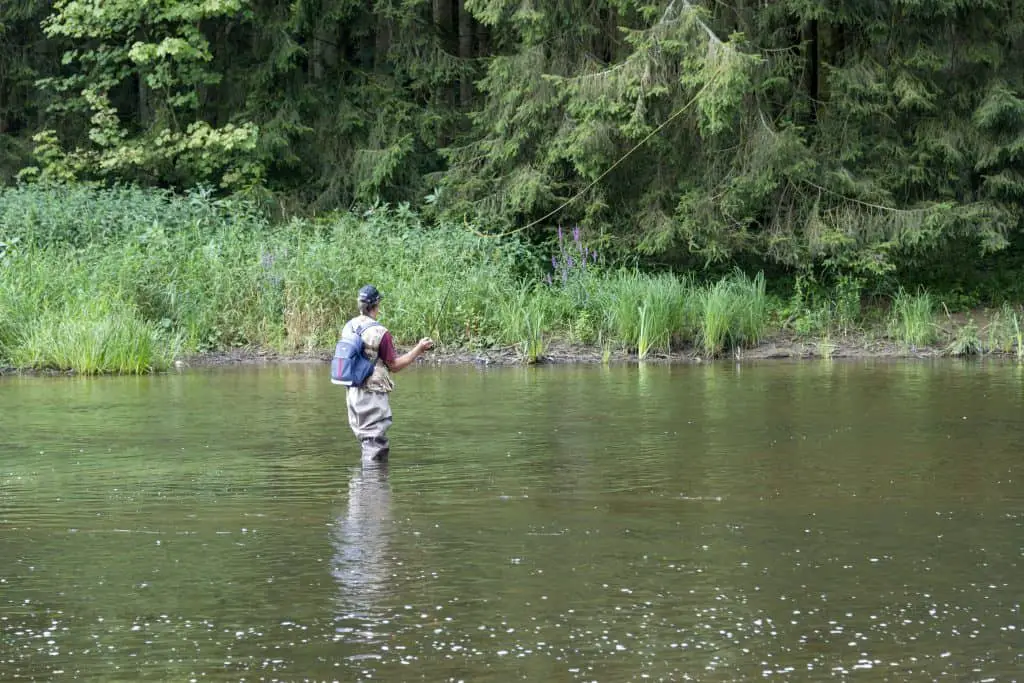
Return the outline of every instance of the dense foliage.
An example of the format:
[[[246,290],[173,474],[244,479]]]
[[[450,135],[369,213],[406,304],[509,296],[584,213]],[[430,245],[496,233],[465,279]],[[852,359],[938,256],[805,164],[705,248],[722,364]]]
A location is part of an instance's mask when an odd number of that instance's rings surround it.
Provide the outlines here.
[[[826,356],[834,351],[831,339],[853,337],[858,345],[886,339],[907,348],[947,344],[949,353],[1024,353],[1021,310],[1007,304],[983,321],[954,326],[939,311],[946,301],[924,293],[898,291],[889,310],[861,306],[863,292],[857,279],[845,275],[830,289],[801,276],[790,297],[768,291],[765,278],[734,271],[718,278],[696,279],[692,274],[646,273],[608,263],[591,234],[582,229],[558,230],[556,244],[544,259],[535,247],[517,238],[496,239],[476,234],[460,222],[427,226],[409,208],[380,206],[359,214],[347,212],[273,225],[248,201],[134,188],[93,189],[78,184],[0,189],[0,370],[8,366],[139,373],[168,366],[177,356],[242,347],[322,354],[329,352],[344,321],[354,314],[354,291],[369,280],[385,291],[382,319],[402,345],[428,333],[446,349],[512,351],[528,362],[546,356],[551,343],[589,346],[606,358],[623,352],[642,359],[679,350],[707,357],[739,353],[780,332],[796,335]]]
[[[386,293],[381,318],[401,343],[429,333],[447,348],[518,348],[528,361],[542,356],[550,337],[647,354],[698,342],[710,355],[756,343],[766,331],[768,310],[763,279],[734,275],[705,287],[688,279],[609,270],[579,230],[562,234],[554,271],[544,266],[517,240],[498,241],[473,234],[460,225],[428,229],[409,210],[381,208],[358,216],[348,213],[315,221],[297,220],[271,228],[247,203],[195,195],[183,198],[137,189],[92,190],[79,186],[0,190],[0,366],[136,372],[164,367],[178,355],[243,346],[318,353],[331,348],[344,321],[355,314],[353,292],[371,280]]]
[[[728,3],[679,0],[601,0],[596,3],[487,0],[376,0],[364,4],[336,0],[28,0],[0,4],[0,178],[122,181],[182,190],[202,184],[313,211],[408,200],[431,220],[468,223],[481,233],[527,229],[530,239],[551,239],[556,223],[586,225],[608,254],[640,256],[660,264],[766,267],[814,277],[854,276],[866,282],[921,278],[941,261],[944,276],[964,279],[982,254],[1002,250],[1019,239],[1024,188],[1024,51],[1021,46],[1023,19],[1013,3],[967,0]]]

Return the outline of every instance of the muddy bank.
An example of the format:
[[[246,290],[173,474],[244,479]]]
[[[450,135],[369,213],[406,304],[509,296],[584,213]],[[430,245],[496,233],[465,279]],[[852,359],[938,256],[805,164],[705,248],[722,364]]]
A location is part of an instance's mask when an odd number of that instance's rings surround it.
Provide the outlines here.
[[[825,342],[781,335],[767,340],[756,347],[729,352],[717,358],[706,357],[697,347],[682,348],[669,354],[652,353],[644,361],[652,363],[690,363],[784,359],[788,360],[801,359],[933,358],[944,356],[941,347],[907,348],[893,342],[852,337]],[[263,349],[244,348],[183,357],[175,363],[176,367],[204,367],[246,364],[275,363],[329,363],[333,349],[289,354]],[[450,365],[469,364],[506,366],[527,364],[515,346],[487,349],[439,348],[425,355],[419,362],[434,365]],[[600,347],[556,342],[549,345],[538,364],[584,364],[638,362],[637,354],[618,350],[605,353]]]
[[[669,354],[652,353],[644,360],[648,363],[683,364],[747,361],[833,359],[929,359],[949,356],[944,346],[906,347],[888,340],[851,336],[828,341],[813,340],[783,334],[767,339],[756,347],[731,351],[716,358],[708,358],[696,347],[685,347]],[[256,364],[329,363],[334,348],[307,352],[284,353],[269,349],[246,347],[184,356],[176,360],[171,371],[182,369]],[[457,365],[508,366],[523,365],[527,362],[515,346],[485,349],[437,348],[417,362],[429,365]],[[551,342],[538,364],[571,364],[634,363],[638,361],[637,354],[618,350],[604,352],[600,347]],[[0,375],[75,376],[75,371],[33,370],[0,366]],[[1013,355],[996,351],[982,355],[997,358],[1009,358]]]

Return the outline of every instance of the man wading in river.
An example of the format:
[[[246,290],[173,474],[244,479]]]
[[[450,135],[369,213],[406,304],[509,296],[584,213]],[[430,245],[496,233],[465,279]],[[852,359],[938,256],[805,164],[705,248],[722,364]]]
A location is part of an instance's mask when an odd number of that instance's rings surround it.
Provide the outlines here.
[[[411,364],[420,356],[434,347],[430,338],[422,338],[412,350],[401,356],[397,355],[391,333],[377,321],[379,314],[380,292],[372,285],[365,285],[358,293],[359,315],[348,321],[344,327],[332,367],[332,382],[347,386],[346,402],[350,427],[361,444],[363,462],[376,462],[386,460],[389,454],[387,431],[393,422],[388,394],[395,388],[390,373],[397,373]],[[347,372],[339,358],[344,352],[358,353],[357,335],[362,341],[361,355],[372,365],[372,372],[360,383],[358,378],[353,379],[351,373],[359,373],[360,358]]]

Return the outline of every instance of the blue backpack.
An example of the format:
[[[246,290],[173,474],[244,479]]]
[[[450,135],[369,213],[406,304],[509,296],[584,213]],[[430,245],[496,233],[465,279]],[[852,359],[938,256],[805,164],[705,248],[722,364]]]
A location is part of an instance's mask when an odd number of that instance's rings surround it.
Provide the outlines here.
[[[373,372],[375,364],[364,355],[364,343],[361,335],[365,330],[380,324],[376,322],[372,322],[355,330],[355,335],[346,335],[344,329],[341,340],[337,343],[331,366],[331,376],[332,382],[351,387],[361,387]]]

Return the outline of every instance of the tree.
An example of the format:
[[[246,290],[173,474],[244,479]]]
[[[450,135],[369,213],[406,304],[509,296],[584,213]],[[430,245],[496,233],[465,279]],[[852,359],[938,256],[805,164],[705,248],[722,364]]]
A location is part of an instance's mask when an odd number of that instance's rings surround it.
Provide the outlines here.
[[[511,35],[519,47],[492,58],[479,87],[485,96],[468,135],[446,151],[451,166],[445,187],[447,211],[504,228],[519,228],[570,202],[553,220],[587,222],[611,235],[625,252],[639,251],[665,259],[727,261],[747,256],[792,267],[825,267],[883,276],[900,260],[915,258],[947,240],[963,240],[986,251],[1003,247],[1008,231],[1019,228],[1019,171],[1015,142],[1021,134],[1019,20],[1012,9],[983,0],[967,3],[842,2],[826,6],[792,0],[764,5],[708,3],[709,9],[680,0],[658,3],[622,1],[588,5],[541,4],[526,10],[516,3],[493,0],[473,7],[495,35]]]
[[[58,133],[48,128],[35,136],[43,169],[32,172],[64,179],[110,177],[183,186],[212,181],[236,190],[259,180],[263,170],[254,158],[258,129],[249,119],[213,124],[202,116],[207,89],[220,81],[220,75],[207,67],[214,57],[202,26],[209,21],[237,15],[243,11],[243,0],[154,0],[146,3],[133,0],[57,0],[43,25],[47,36],[67,39],[75,46],[65,52],[62,61],[71,74],[42,78],[40,85],[64,97],[50,106],[52,112],[82,120],[85,137],[69,151],[62,144]]]
[[[9,182],[22,167],[31,162],[31,146],[26,143],[27,136],[38,130],[44,105],[41,94],[35,87],[35,80],[51,64],[59,61],[59,54],[41,30],[40,21],[47,11],[46,0],[27,0],[0,4],[0,183]]]

